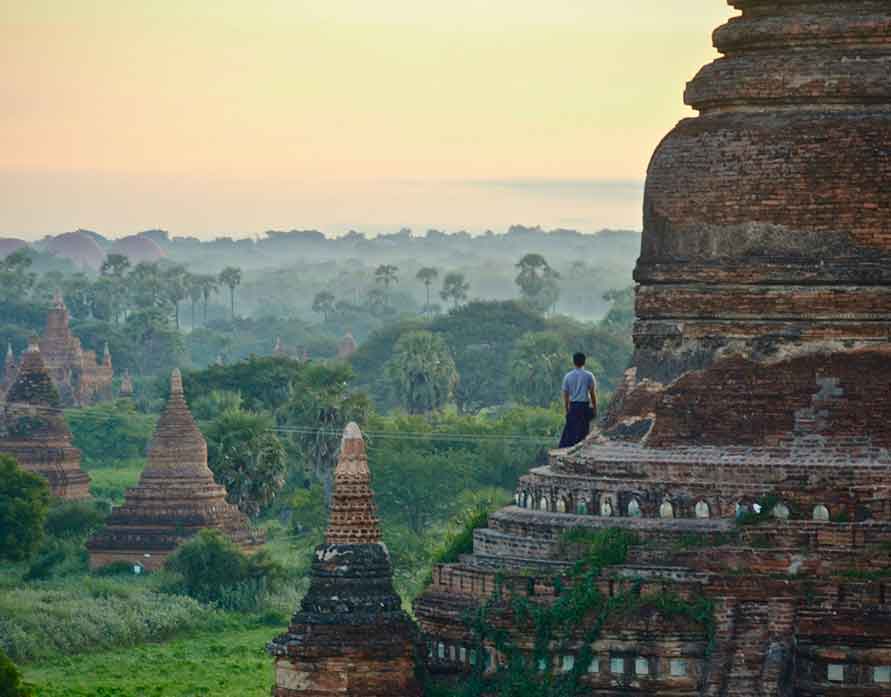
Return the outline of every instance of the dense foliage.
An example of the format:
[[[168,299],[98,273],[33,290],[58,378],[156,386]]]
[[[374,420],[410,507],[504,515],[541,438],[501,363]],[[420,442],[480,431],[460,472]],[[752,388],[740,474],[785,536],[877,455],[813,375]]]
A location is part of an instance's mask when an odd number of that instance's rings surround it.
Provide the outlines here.
[[[393,355],[385,366],[385,372],[392,391],[399,403],[411,414],[425,413],[442,408],[450,399],[458,382],[458,373],[453,359],[443,338],[428,331],[414,331],[401,336],[395,345]]]
[[[43,537],[43,527],[50,501],[49,488],[44,478],[21,469],[13,458],[0,454],[0,559],[11,561],[20,561],[29,559],[37,550]]]
[[[174,554],[167,559],[166,568],[180,577],[183,591],[189,596],[203,602],[234,610],[256,610],[264,592],[282,580],[284,570],[262,550],[248,556],[218,530],[204,529],[189,541],[181,545]]]
[[[31,697],[35,694],[33,688],[25,683],[22,678],[21,674],[15,665],[4,652],[0,649],[0,697]]]
[[[208,463],[217,482],[225,486],[228,493],[227,500],[249,516],[255,516],[271,503],[284,484],[287,465],[287,452],[272,429],[275,423],[271,416],[229,408],[223,412],[203,430],[208,444]]]

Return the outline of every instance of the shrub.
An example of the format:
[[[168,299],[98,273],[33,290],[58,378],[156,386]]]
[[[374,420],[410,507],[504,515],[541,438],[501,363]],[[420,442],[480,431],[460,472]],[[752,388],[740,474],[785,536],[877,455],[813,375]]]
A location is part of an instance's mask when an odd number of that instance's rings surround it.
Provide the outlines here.
[[[152,590],[153,578],[133,578],[126,581],[81,576],[61,581],[47,581],[36,586],[15,588],[0,593],[0,647],[16,662],[50,659],[59,656],[68,656],[92,650],[117,648],[166,639],[189,631],[221,629],[231,622],[217,610],[203,606],[191,598],[170,595]]]
[[[445,564],[458,562],[462,555],[469,554],[473,552],[473,543],[474,531],[487,525],[489,512],[488,508],[478,508],[478,509],[465,511],[460,520],[460,527],[448,536],[442,547],[433,554],[433,564]]]
[[[249,557],[219,531],[206,529],[180,547],[175,554],[168,558],[165,568],[179,575],[183,591],[192,598],[234,610],[254,610],[260,607],[267,593],[284,575],[284,570],[263,551]]]
[[[21,674],[15,665],[1,649],[0,652],[0,697],[31,697],[34,693],[33,689],[22,681]]]
[[[293,530],[297,534],[302,534],[308,531],[318,530],[324,527],[327,516],[327,510],[324,499],[324,494],[321,485],[317,484],[311,487],[298,490],[291,499],[292,521]]]
[[[105,517],[95,504],[82,502],[60,502],[49,509],[44,525],[44,529],[47,534],[58,538],[84,540],[93,532],[100,528],[104,523]]]
[[[0,559],[6,559],[10,561],[26,561],[36,552],[44,534],[43,527],[50,500],[49,487],[44,479],[19,467],[16,461],[11,457],[0,455]]]
[[[105,565],[93,571],[93,575],[101,577],[106,577],[134,575],[134,565],[130,562],[118,560]]]
[[[57,539],[51,538],[42,545],[38,554],[31,564],[24,577],[25,581],[41,580],[84,572],[87,567],[87,556],[82,540],[72,539]]]

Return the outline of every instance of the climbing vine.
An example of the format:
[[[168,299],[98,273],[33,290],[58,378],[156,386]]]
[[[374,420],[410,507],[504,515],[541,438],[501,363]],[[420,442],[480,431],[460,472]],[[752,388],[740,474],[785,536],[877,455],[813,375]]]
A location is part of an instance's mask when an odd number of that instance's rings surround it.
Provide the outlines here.
[[[454,697],[480,697],[485,694],[503,697],[575,697],[589,691],[582,681],[593,658],[592,644],[599,638],[606,623],[624,616],[630,617],[650,608],[669,618],[682,617],[703,627],[711,643],[714,633],[713,608],[709,600],[688,601],[669,593],[641,595],[641,580],[635,580],[625,589],[609,597],[599,591],[597,581],[604,568],[625,563],[630,548],[638,544],[638,538],[633,532],[617,529],[598,531],[575,529],[564,534],[560,542],[562,550],[574,552],[578,560],[568,573],[553,580],[556,597],[551,604],[532,602],[527,596],[514,596],[507,602],[504,597],[502,575],[496,576],[496,588],[486,603],[465,615],[464,619],[474,639],[473,655],[478,657],[461,686],[447,692]],[[505,617],[513,629],[529,630],[535,640],[532,654],[516,645],[509,631],[494,620],[498,616]],[[487,673],[485,645],[493,645],[504,660],[493,673]],[[574,661],[571,669],[556,674],[551,657],[556,654],[572,654]],[[444,695],[442,686],[431,686],[431,694]]]

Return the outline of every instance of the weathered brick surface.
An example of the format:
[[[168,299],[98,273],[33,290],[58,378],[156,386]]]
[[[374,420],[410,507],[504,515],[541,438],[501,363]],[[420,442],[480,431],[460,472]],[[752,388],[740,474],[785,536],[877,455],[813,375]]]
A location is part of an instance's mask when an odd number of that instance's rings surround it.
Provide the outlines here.
[[[215,482],[207,463],[207,445],[186,405],[179,370],[172,373],[169,401],[159,420],[149,448],[148,461],[137,486],[126,490],[124,503],[114,508],[104,528],[91,537],[87,544],[91,568],[98,568],[115,561],[138,562],[148,570],[159,569],[177,546],[205,528],[214,528],[222,531],[245,551],[252,552],[263,543],[263,535],[251,529],[246,516],[226,500],[226,489]]]
[[[420,648],[415,624],[402,609],[401,599],[394,590],[389,552],[383,544],[370,486],[371,482],[363,438],[355,423],[346,427],[336,470],[331,513],[325,543],[316,548],[312,566],[310,587],[293,617],[286,633],[274,639],[267,647],[275,659],[275,685],[272,691],[273,697],[324,697],[330,695],[365,697],[410,697],[421,694],[415,674],[415,662]]]
[[[80,451],[73,446],[71,434],[64,417],[58,392],[51,379],[36,341],[32,341],[22,360],[8,389],[0,423],[0,452],[14,457],[23,468],[47,478],[52,495],[66,499],[83,499],[89,497],[89,477],[80,467]]]
[[[497,512],[474,536],[474,553],[434,570],[432,584],[414,606],[428,646],[428,665],[445,680],[470,669],[462,656],[475,643],[464,614],[484,601],[496,603],[490,620],[531,653],[533,631],[513,618],[508,600],[518,595],[540,604],[552,603],[571,581],[568,571],[580,551],[564,541],[569,528],[634,530],[639,540],[623,565],[607,570],[596,583],[610,597],[637,582],[642,593],[667,591],[685,598],[709,597],[714,607],[714,636],[709,639],[676,622],[645,615],[605,627],[594,648],[601,661],[620,655],[649,660],[649,676],[600,672],[591,681],[592,695],[697,695],[720,697],[891,695],[891,189],[891,6],[884,0],[731,0],[743,13],[714,34],[724,56],[698,73],[685,94],[700,116],[682,121],[662,142],[651,160],[646,187],[642,251],[634,277],[639,282],[633,363],[606,414],[603,430],[574,448],[552,452],[549,463],[520,478],[514,505]],[[683,657],[690,668],[683,680],[671,675],[670,656]],[[552,648],[554,665],[573,650],[572,637]]]
[[[103,399],[111,398],[111,388],[113,376],[113,368],[110,354],[106,345],[102,361],[98,361],[95,352],[83,349],[78,338],[71,333],[69,326],[69,315],[61,295],[57,292],[51,309],[48,314],[45,332],[40,341],[40,348],[50,374],[58,389],[64,406],[76,406],[87,405]]]

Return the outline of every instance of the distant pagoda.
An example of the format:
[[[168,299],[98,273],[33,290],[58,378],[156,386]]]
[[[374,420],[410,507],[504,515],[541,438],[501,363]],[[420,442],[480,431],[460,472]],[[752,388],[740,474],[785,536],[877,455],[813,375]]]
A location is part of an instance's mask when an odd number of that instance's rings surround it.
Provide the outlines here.
[[[352,333],[348,331],[343,337],[338,344],[337,351],[337,358],[342,359],[347,359],[355,353],[358,347],[357,343]]]
[[[53,495],[65,499],[83,499],[89,497],[89,476],[80,469],[80,452],[72,444],[71,434],[65,421],[58,392],[43,361],[36,339],[32,340],[23,356],[14,381],[8,388],[0,433],[0,453],[13,456],[24,469],[43,476],[48,480]]]
[[[310,588],[292,619],[288,631],[271,642],[268,649],[275,658],[276,682],[272,692],[274,697],[318,697],[335,693],[347,697],[410,697],[421,693],[415,678],[417,631],[413,622],[402,609],[400,599],[393,587],[389,552],[383,543],[370,484],[371,480],[362,434],[356,424],[350,423],[344,431],[339,461],[335,473],[334,491],[325,542],[316,549],[312,567]]]
[[[134,387],[131,375],[128,368],[122,378],[118,396],[125,399],[134,397]]]
[[[106,527],[87,541],[91,568],[98,568],[117,561],[136,562],[148,570],[158,569],[177,546],[204,528],[220,529],[245,551],[251,552],[264,542],[262,538],[251,531],[247,517],[226,501],[226,489],[215,482],[207,463],[207,446],[185,402],[180,370],[174,370],[171,377],[170,395],[166,408],[159,421],[149,449],[148,462],[136,487],[127,490],[124,504],[113,509]]]
[[[62,404],[66,406],[85,406],[111,397],[113,370],[111,356],[106,342],[102,361],[98,362],[96,353],[82,348],[80,340],[71,333],[69,326],[69,314],[61,294],[58,290],[54,295],[52,307],[48,314],[45,332],[40,341],[40,348],[48,370],[59,391]]]

